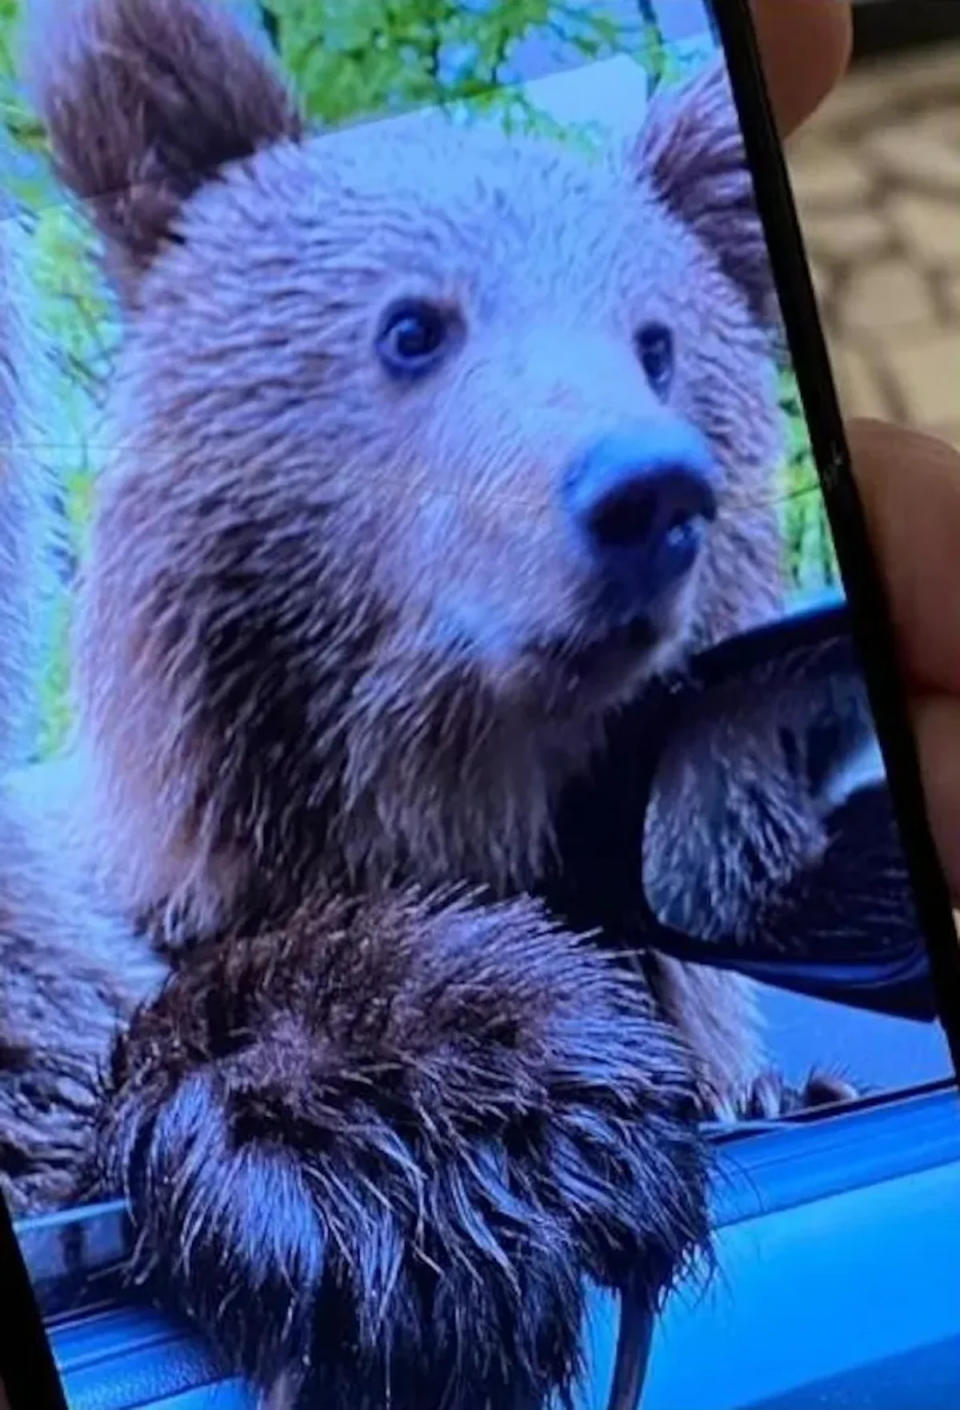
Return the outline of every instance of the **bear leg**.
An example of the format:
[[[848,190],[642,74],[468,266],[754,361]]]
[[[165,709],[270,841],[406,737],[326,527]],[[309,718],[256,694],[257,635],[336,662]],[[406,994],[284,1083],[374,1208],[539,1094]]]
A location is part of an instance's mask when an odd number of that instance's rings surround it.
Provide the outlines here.
[[[255,1380],[280,1407],[322,1402],[355,1410],[413,1410],[440,1404],[452,1410],[539,1410],[578,1377],[586,1285],[625,1290],[652,1309],[706,1242],[705,1159],[694,1116],[694,1075],[687,1052],[655,1012],[643,982],[588,943],[561,931],[530,901],[483,907],[452,897],[427,900],[408,894],[371,900],[316,900],[276,933],[206,945],[188,955],[160,998],[143,1009],[117,1047],[99,1145],[101,1184],[126,1191],[137,1230],[137,1268],[162,1299],[192,1316],[233,1368]]]

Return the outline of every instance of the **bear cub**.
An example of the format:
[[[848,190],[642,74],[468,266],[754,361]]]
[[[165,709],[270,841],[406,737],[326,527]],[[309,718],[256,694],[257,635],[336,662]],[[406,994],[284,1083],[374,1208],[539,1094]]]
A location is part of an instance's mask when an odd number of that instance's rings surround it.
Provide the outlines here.
[[[772,477],[783,451],[772,354],[776,298],[723,65],[655,100],[630,143],[592,155],[538,136],[456,126],[434,112],[322,134],[312,131],[263,43],[214,0],[69,0],[35,49],[31,82],[63,181],[96,220],[124,322],[92,538],[77,607],[75,828],[92,848],[106,920],[169,978],[127,1023],[131,995],[107,995],[123,1034],[80,1058],[84,1079],[109,1057],[105,1086],[81,1138],[85,1177],[130,1201],[139,1271],[279,1404],[328,1404],[355,1410],[539,1410],[578,1375],[586,1285],[611,1287],[648,1312],[706,1241],[705,1165],[696,1114],[739,1101],[761,1070],[748,996],[737,981],[650,956],[639,967],[564,927],[537,898],[551,860],[557,802],[569,781],[588,772],[618,711],[690,654],[777,613],[782,576]],[[667,825],[646,841],[654,868],[669,875],[675,842]],[[66,973],[85,947],[52,921]],[[53,1005],[47,1047],[75,1020]]]

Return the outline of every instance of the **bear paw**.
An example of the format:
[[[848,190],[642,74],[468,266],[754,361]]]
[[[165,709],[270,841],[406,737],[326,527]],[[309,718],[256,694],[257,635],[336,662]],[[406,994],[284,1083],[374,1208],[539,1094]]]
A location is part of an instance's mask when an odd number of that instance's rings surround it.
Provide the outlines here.
[[[859,1094],[857,1088],[841,1076],[815,1068],[801,1085],[789,1084],[780,1072],[773,1070],[761,1074],[751,1085],[741,1105],[740,1114],[742,1119],[771,1119],[804,1111],[848,1102],[856,1099]]]
[[[190,954],[159,999],[143,1010],[116,1049],[100,1142],[100,1182],[126,1191],[137,1233],[136,1272],[204,1329],[230,1365],[268,1389],[269,1403],[350,1405],[353,1410],[415,1410],[442,1405],[450,1410],[535,1410],[569,1391],[579,1371],[586,1282],[622,1291],[651,1310],[706,1239],[705,1156],[696,1129],[692,1060],[654,1010],[642,982],[588,942],[558,930],[532,902],[484,907],[458,897],[426,900],[408,894],[366,901],[317,900],[277,933],[213,944]]]
[[[709,1119],[731,1122],[747,1120],[773,1120],[796,1113],[853,1101],[861,1094],[857,1088],[841,1076],[819,1069],[814,1069],[801,1085],[790,1084],[783,1074],[774,1069],[768,1069],[756,1076],[744,1090],[733,1094],[714,1095],[706,1099],[705,1114]]]

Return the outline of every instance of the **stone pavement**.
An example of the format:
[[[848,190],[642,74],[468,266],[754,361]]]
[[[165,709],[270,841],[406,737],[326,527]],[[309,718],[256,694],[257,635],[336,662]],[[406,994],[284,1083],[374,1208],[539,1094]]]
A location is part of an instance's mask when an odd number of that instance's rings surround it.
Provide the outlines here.
[[[853,72],[787,153],[846,415],[877,415],[947,436],[960,447],[960,46],[950,45],[923,54],[872,62]]]

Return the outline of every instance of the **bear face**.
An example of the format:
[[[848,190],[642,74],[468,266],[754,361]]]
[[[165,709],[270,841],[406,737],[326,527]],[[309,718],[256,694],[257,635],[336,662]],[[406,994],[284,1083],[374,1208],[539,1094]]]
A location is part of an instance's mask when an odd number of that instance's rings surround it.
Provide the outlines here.
[[[291,903],[317,870],[369,886],[411,875],[427,885],[457,876],[504,889],[533,882],[545,858],[556,791],[599,745],[610,712],[683,656],[772,612],[781,575],[770,482],[779,436],[766,317],[772,297],[732,100],[721,67],[653,108],[633,144],[595,156],[426,115],[309,136],[281,82],[255,43],[202,0],[93,0],[77,5],[39,69],[37,89],[64,177],[94,205],[123,297],[126,336],[112,402],[113,461],[103,479],[79,621],[79,701],[104,839],[133,905],[186,910],[191,930],[214,928],[239,910]]]

